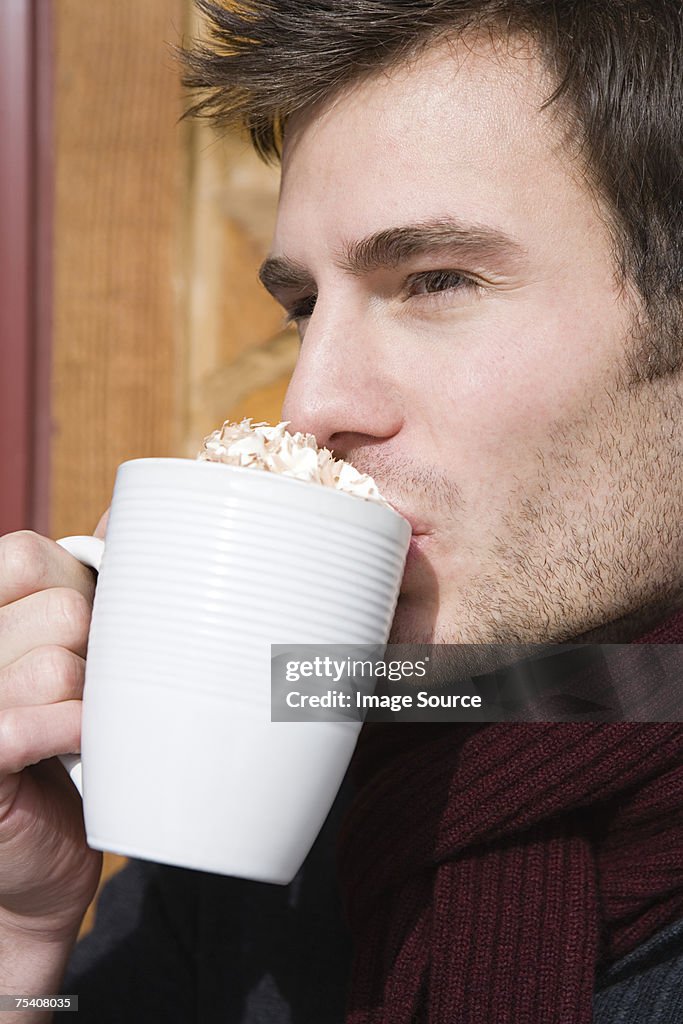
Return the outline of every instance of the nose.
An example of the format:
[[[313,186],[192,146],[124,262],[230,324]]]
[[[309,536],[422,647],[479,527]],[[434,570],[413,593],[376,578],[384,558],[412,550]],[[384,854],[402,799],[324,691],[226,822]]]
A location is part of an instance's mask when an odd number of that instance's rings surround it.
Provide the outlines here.
[[[283,419],[291,421],[290,429],[314,434],[318,445],[330,448],[343,457],[348,450],[368,441],[386,440],[398,433],[403,421],[400,384],[380,332],[375,329],[362,309],[336,311],[319,298],[308,324],[295,369],[288,388],[283,408]]]

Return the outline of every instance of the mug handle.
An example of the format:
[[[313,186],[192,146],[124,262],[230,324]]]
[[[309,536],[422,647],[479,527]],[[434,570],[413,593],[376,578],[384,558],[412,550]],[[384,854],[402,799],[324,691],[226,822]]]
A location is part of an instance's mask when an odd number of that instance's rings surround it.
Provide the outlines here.
[[[99,572],[105,545],[102,539],[92,536],[70,536],[55,541],[83,564]],[[67,754],[58,756],[81,796],[83,795],[81,757],[77,754]]]

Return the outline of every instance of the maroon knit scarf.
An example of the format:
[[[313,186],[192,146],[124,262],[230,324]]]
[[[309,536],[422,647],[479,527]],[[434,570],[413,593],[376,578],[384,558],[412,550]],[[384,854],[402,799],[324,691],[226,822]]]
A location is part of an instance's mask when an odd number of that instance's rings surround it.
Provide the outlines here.
[[[661,928],[683,916],[683,723],[517,723],[425,725],[407,723],[365,726],[353,763],[360,790],[345,822],[340,841],[340,873],[355,949],[347,1024],[590,1024],[596,970],[624,955]],[[683,643],[682,612],[638,643]]]

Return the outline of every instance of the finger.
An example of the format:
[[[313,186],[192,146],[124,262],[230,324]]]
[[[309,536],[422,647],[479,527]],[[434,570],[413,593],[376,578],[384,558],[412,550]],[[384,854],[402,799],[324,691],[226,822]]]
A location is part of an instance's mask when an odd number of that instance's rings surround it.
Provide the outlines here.
[[[22,771],[27,766],[56,755],[80,752],[82,701],[73,700],[37,707],[16,707],[0,711],[0,777]]]
[[[64,647],[82,657],[86,654],[91,612],[91,605],[78,591],[59,587],[38,592],[6,606],[0,609],[0,668],[7,666],[38,646],[55,645]]]
[[[108,508],[103,514],[98,522],[93,534],[97,538],[104,539],[109,517],[110,509]]]
[[[38,706],[82,697],[85,672],[85,659],[62,646],[39,646],[0,670],[0,711],[16,706]]]
[[[93,571],[83,565],[54,541],[30,531],[20,531],[0,536],[0,607],[21,599],[39,591],[57,587],[66,587],[80,592],[90,603],[94,597],[95,579]]]

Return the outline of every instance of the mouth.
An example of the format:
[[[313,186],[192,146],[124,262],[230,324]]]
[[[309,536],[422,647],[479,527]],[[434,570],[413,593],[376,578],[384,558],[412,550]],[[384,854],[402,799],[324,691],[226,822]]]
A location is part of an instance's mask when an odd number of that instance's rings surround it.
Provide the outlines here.
[[[417,561],[418,565],[424,558],[426,552],[429,548],[431,534],[425,533],[414,533],[410,539],[407,558],[407,564],[413,565]]]
[[[417,515],[392,504],[394,508],[411,526],[412,534],[409,544],[401,592],[405,592],[412,577],[421,577],[428,566],[428,560],[427,555],[434,532],[433,527]]]
[[[412,531],[411,543],[418,538],[424,538],[432,535],[434,531],[430,525],[416,515],[401,508],[400,506],[390,502],[395,511],[410,524]]]
[[[422,593],[429,580],[433,579],[434,573],[429,555],[432,537],[431,533],[422,533],[414,532],[410,538],[400,590],[400,595],[404,596],[411,593],[416,594]]]

